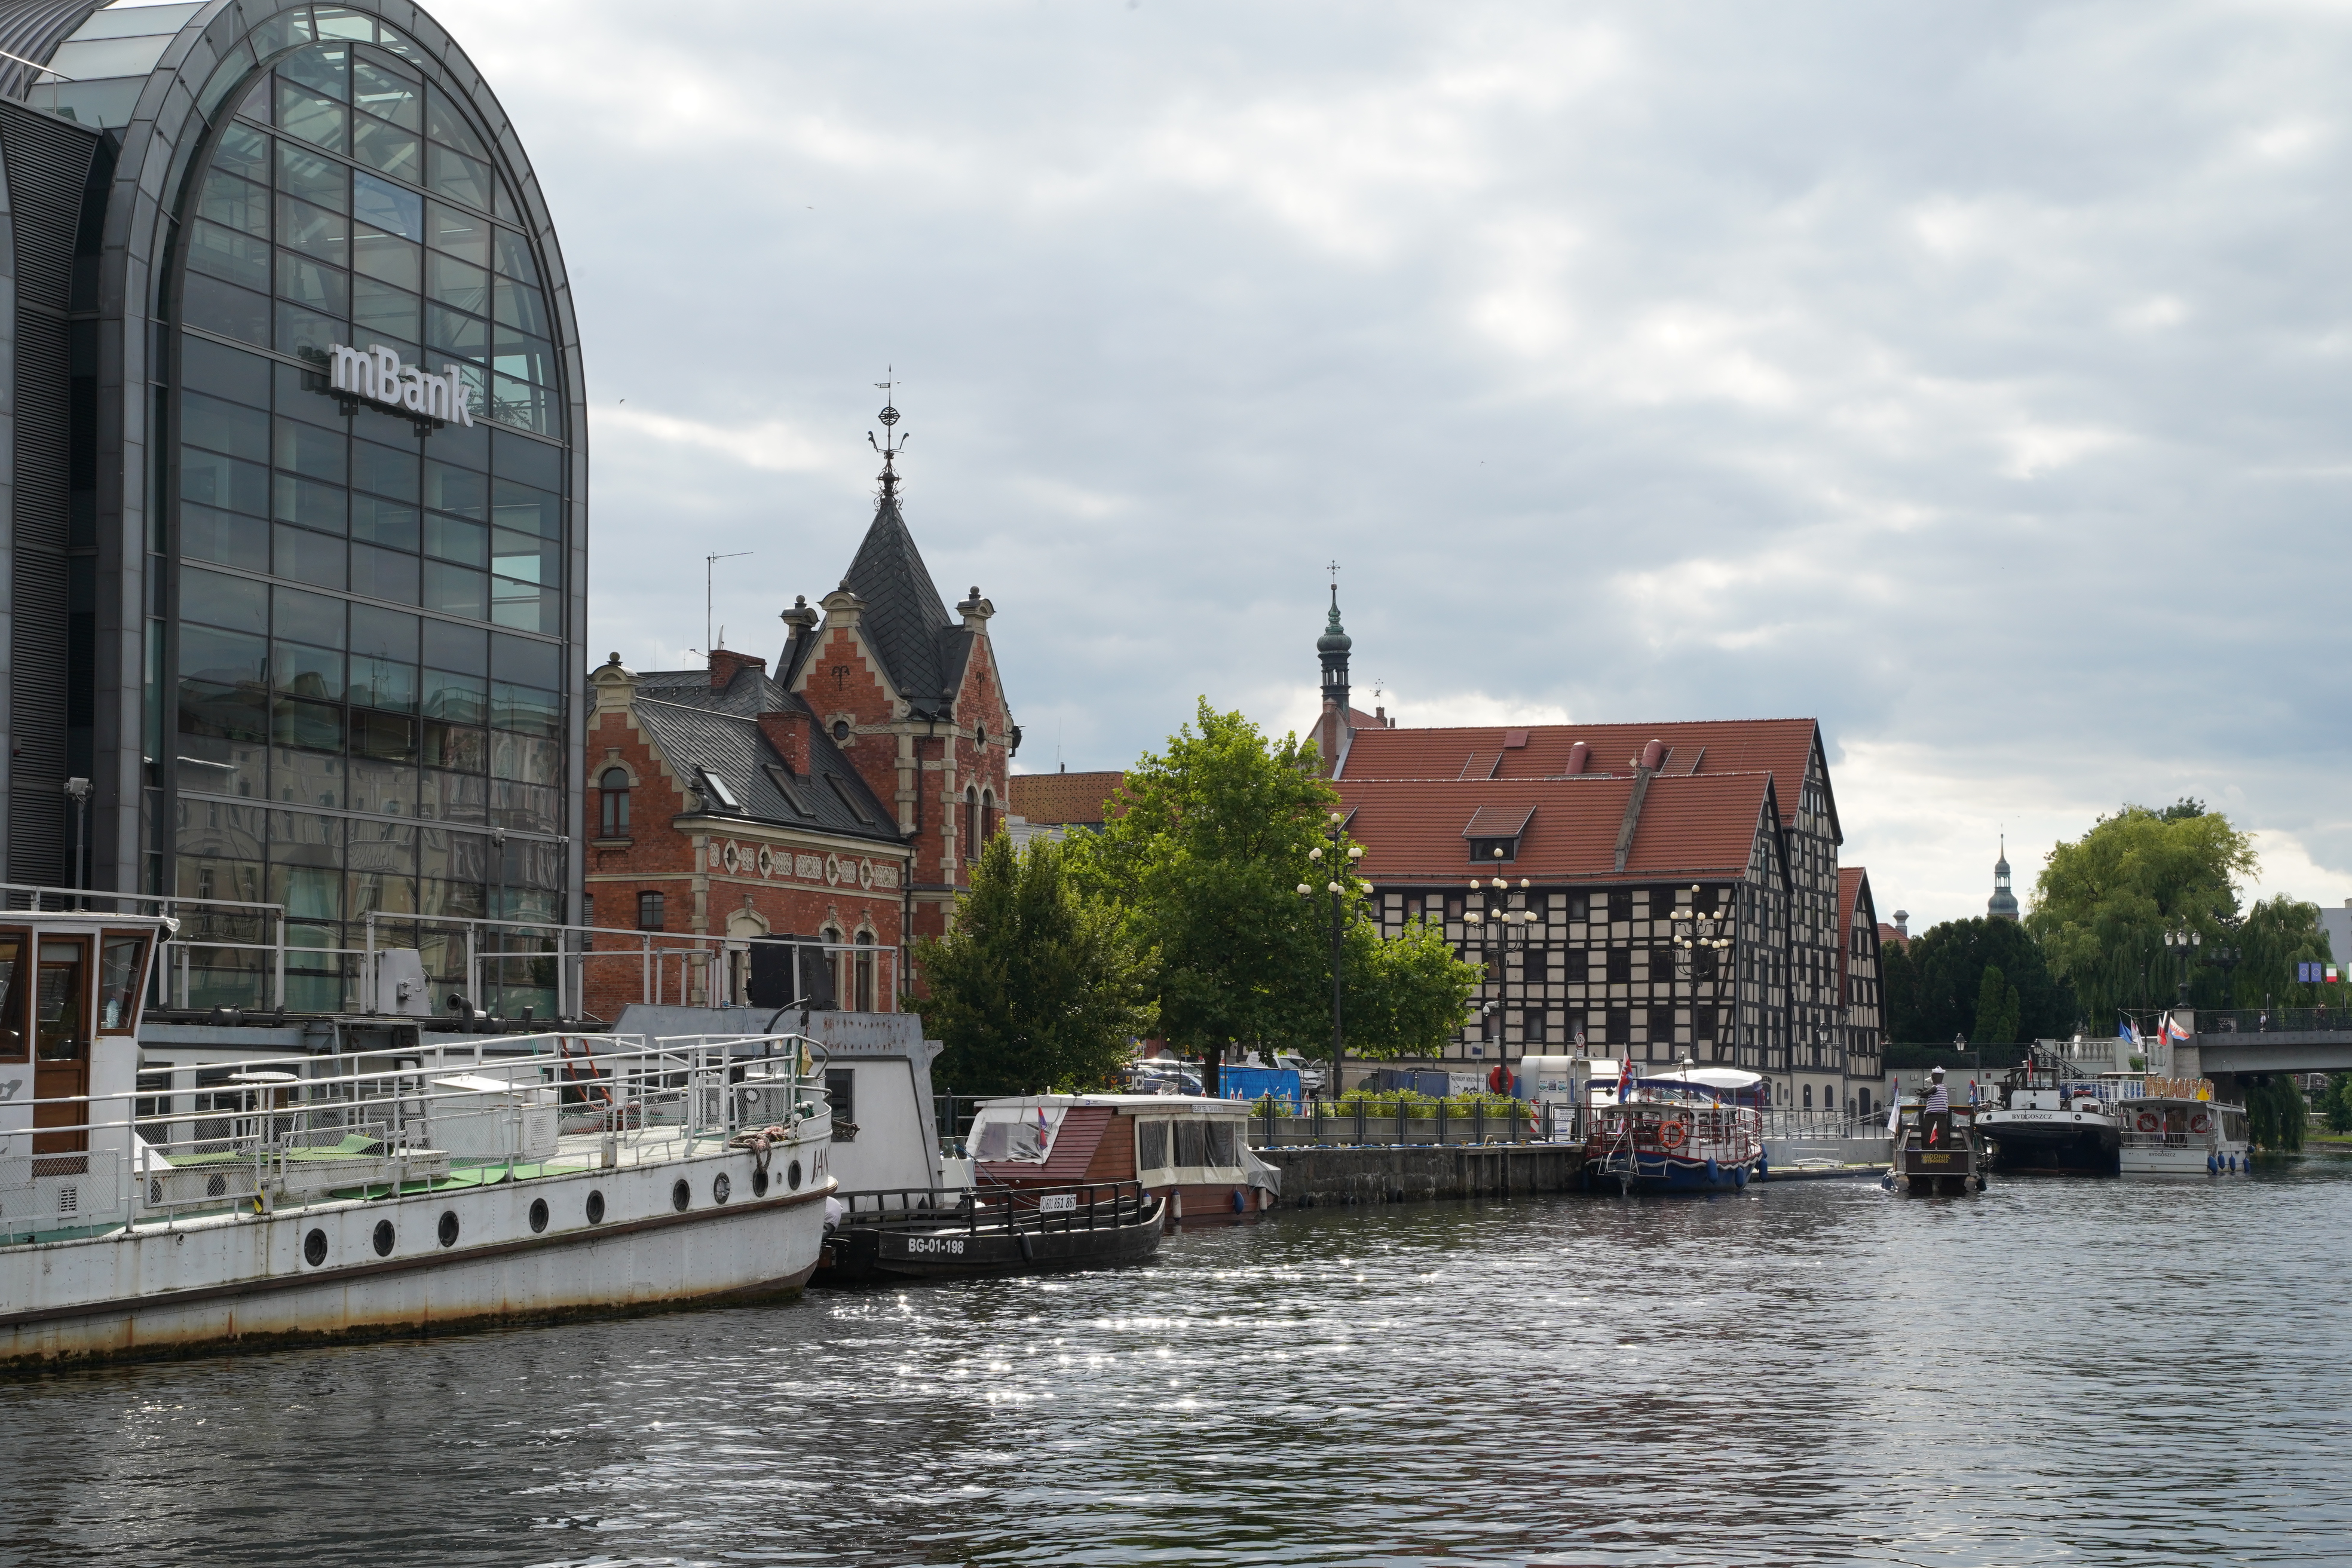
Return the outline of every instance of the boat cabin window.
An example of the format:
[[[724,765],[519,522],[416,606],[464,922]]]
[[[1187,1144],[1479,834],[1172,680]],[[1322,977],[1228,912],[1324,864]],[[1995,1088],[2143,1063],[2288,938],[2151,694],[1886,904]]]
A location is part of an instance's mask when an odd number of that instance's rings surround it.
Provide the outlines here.
[[[133,1030],[138,1015],[138,998],[144,979],[146,940],[142,936],[110,933],[103,938],[100,961],[98,1026],[101,1032],[120,1033]]]
[[[86,986],[88,943],[78,938],[44,937],[39,941],[36,999],[36,1058],[40,1060],[61,1061],[80,1060],[87,1055]]]
[[[967,1138],[971,1157],[982,1162],[1042,1163],[1047,1158],[1066,1108],[982,1107]]]
[[[0,931],[0,1060],[24,1061],[27,1058],[26,1019],[27,1004],[25,963],[28,937],[24,931]]]
[[[1165,1168],[1168,1164],[1169,1140],[1168,1136],[1169,1123],[1163,1120],[1149,1120],[1137,1122],[1137,1167],[1139,1173]]]
[[[830,1109],[830,1120],[836,1123],[853,1123],[855,1120],[855,1069],[828,1068],[824,1075],[824,1084]]]

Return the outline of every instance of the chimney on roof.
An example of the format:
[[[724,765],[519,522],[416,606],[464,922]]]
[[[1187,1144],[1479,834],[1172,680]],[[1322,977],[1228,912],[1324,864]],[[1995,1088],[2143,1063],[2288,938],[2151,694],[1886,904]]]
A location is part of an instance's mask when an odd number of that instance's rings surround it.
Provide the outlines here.
[[[803,707],[758,714],[757,721],[763,735],[776,750],[794,775],[805,777],[810,773],[813,719]]]
[[[796,595],[794,606],[780,614],[787,627],[786,640],[776,667],[779,679],[789,679],[801,644],[810,637],[821,618],[817,611],[810,607],[804,595]]]
[[[1654,773],[1663,765],[1668,749],[1662,741],[1653,739],[1646,743],[1635,763],[1638,769]]]
[[[1579,741],[1571,745],[1564,771],[1566,775],[1574,776],[1583,774],[1589,763],[1591,749],[1586,742]]]
[[[747,667],[764,671],[766,661],[763,658],[721,647],[709,650],[709,658],[710,686],[715,689],[725,689],[740,671]]]
[[[1907,942],[1909,934],[1907,929],[1908,910],[1898,910],[1893,912],[1894,924],[1898,937]]]

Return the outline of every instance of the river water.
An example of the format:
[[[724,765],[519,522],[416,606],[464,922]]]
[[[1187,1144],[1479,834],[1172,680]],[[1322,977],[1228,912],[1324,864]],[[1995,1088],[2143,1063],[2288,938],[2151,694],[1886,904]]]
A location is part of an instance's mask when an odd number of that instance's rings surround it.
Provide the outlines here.
[[[1102,1274],[812,1294],[799,1304],[72,1373],[0,1387],[0,1562],[247,1564],[962,1563],[2339,1563],[2352,1559],[2352,1164],[2315,1157],[2231,1182],[2010,1181],[1970,1199],[1898,1198],[1864,1182],[1780,1184],[1703,1200],[1566,1198],[1311,1213],[1172,1237],[1151,1267]]]

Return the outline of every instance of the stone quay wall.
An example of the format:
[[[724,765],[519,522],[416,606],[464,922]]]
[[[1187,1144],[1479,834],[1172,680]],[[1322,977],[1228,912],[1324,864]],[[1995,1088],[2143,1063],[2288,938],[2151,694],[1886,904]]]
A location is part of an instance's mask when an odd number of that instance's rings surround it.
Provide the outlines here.
[[[1297,1207],[1401,1203],[1449,1198],[1505,1197],[1580,1191],[1584,1152],[1572,1144],[1522,1145],[1371,1146],[1261,1148],[1256,1156],[1283,1172],[1282,1205]]]

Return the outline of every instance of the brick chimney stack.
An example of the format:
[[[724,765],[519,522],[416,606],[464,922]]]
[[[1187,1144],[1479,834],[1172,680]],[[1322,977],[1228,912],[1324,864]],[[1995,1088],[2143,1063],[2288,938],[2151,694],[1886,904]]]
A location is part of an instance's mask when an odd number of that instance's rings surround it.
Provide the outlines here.
[[[775,748],[795,775],[805,776],[810,773],[813,718],[804,709],[760,713],[757,721],[763,734]]]
[[[765,669],[766,658],[734,650],[720,648],[710,651],[709,656],[711,688],[721,690],[730,684],[739,671],[746,667]]]

